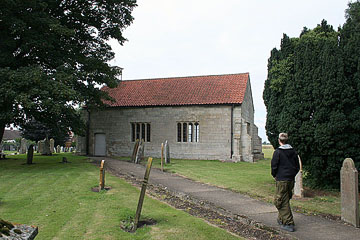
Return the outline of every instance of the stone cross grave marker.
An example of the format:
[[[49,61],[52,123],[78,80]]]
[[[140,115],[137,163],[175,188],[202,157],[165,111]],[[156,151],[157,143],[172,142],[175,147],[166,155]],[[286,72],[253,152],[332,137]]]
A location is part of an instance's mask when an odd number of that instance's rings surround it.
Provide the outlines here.
[[[133,150],[131,161],[134,162],[135,162],[136,156],[138,150],[139,144],[139,139],[136,139]]]
[[[50,152],[53,153],[54,153],[54,147],[55,141],[52,137],[50,140]]]
[[[26,154],[26,150],[27,146],[26,147],[27,142],[26,144],[26,139],[24,138],[21,139],[20,148],[20,154]]]
[[[31,144],[28,149],[27,156],[27,164],[32,164],[33,162],[33,158],[34,148],[32,144]]]
[[[105,186],[105,167],[104,169],[105,160],[103,160],[101,161],[100,170],[100,178],[99,187],[99,191],[102,190],[104,190]]]
[[[350,158],[346,158],[343,163],[340,174],[341,176],[341,218],[342,220],[351,224],[356,227],[359,227],[359,203],[358,176],[358,172],[355,166],[354,161]]]
[[[304,196],[303,181],[303,176],[302,163],[299,155],[298,158],[300,167],[300,171],[298,173],[295,178],[294,195],[295,196],[301,198],[305,197]]]
[[[153,159],[150,157],[149,156],[148,161],[147,167],[146,169],[144,179],[142,186],[138,204],[134,222],[134,226],[133,231],[135,232],[138,226],[138,225],[140,218],[142,207],[144,199],[147,186],[151,169]]]
[[[139,164],[141,161],[142,160],[144,159],[144,149],[145,145],[143,140],[141,140],[141,143],[140,141],[136,156],[135,161],[136,164]]]
[[[170,148],[167,140],[166,139],[164,148],[165,150],[165,163],[168,164],[170,163]]]

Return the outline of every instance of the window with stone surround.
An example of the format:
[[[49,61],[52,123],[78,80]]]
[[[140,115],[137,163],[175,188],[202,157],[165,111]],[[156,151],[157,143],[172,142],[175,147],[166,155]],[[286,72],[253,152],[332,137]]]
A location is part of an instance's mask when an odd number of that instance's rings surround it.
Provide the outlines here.
[[[135,143],[136,139],[142,140],[146,142],[150,142],[151,138],[151,125],[150,123],[134,122],[132,123],[131,124],[131,141]]]
[[[199,142],[200,138],[199,133],[200,135],[200,126],[198,122],[178,122],[177,125],[177,142]]]

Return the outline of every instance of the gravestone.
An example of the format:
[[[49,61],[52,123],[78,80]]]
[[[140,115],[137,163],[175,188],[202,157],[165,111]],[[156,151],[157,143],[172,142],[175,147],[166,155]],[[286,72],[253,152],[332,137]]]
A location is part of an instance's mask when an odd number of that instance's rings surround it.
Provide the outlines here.
[[[50,147],[50,143],[49,139],[45,139],[44,142],[43,146],[43,150],[41,154],[44,155],[51,155]]]
[[[33,156],[34,150],[33,145],[31,144],[28,149],[27,156],[27,164],[32,164],[33,160]]]
[[[165,155],[164,153],[165,157],[165,163],[168,164],[170,163],[170,149],[167,139],[165,142],[164,151],[165,149]]]
[[[42,154],[44,147],[44,141],[42,140],[40,141],[39,142],[39,148],[38,153]]]
[[[136,156],[138,150],[139,144],[139,139],[136,139],[133,150],[131,161],[134,162],[135,162]]]
[[[53,153],[54,153],[54,147],[55,141],[52,137],[50,140],[50,152]]]
[[[37,144],[37,153],[41,153],[41,141],[38,141]]]
[[[305,197],[304,196],[303,182],[302,163],[300,157],[298,156],[299,161],[300,169],[295,178],[294,195],[295,196],[301,198]]]
[[[26,154],[27,143],[25,138],[23,138],[21,139],[20,148],[20,154]]]
[[[350,158],[346,158],[343,163],[340,174],[341,176],[341,219],[346,222],[350,223],[356,227],[359,227],[359,201],[358,178],[358,172],[355,166],[354,161]]]
[[[141,140],[139,144],[139,145],[136,156],[135,160],[135,164],[137,164],[141,162],[144,158],[144,151],[145,145],[143,140]]]

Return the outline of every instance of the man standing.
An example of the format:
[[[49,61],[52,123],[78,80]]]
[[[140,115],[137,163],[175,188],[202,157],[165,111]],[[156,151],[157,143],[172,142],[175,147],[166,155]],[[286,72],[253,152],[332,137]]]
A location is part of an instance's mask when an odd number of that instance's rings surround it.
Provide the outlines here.
[[[276,182],[276,192],[275,196],[274,203],[279,212],[277,220],[279,224],[281,229],[292,232],[295,231],[294,226],[294,222],[293,217],[290,206],[290,199],[292,198],[295,179],[295,177],[298,172],[300,168],[299,163],[298,156],[295,150],[287,143],[288,139],[288,133],[280,133],[278,141],[279,141],[280,147],[275,150],[271,163],[271,175],[275,178]]]

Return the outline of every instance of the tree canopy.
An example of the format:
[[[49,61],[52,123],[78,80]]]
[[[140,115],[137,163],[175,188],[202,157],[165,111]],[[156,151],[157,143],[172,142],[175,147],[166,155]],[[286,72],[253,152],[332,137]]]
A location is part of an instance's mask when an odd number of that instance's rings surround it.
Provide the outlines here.
[[[280,49],[272,49],[268,64],[268,77],[266,81],[263,96],[267,111],[266,133],[273,146],[277,147],[277,140],[279,132],[287,132],[291,143],[296,149],[302,158],[304,166],[307,171],[307,183],[317,187],[324,187],[339,188],[339,173],[343,160],[348,156],[355,161],[358,169],[360,165],[359,140],[360,120],[360,2],[350,3],[346,13],[346,23],[336,31],[324,20],[315,29],[304,29],[298,38],[289,38],[285,33],[282,39]]]
[[[83,133],[85,125],[75,105],[84,104],[90,107],[103,105],[102,99],[109,99],[106,93],[97,87],[105,84],[110,87],[115,87],[117,83],[117,77],[121,72],[121,68],[109,65],[109,61],[114,58],[114,53],[107,41],[111,38],[118,40],[121,45],[126,41],[122,34],[123,30],[132,23],[133,19],[131,15],[133,9],[136,5],[136,0],[114,0],[110,1],[94,0],[1,0],[0,5],[0,139],[2,139],[4,127],[11,123],[21,125],[28,121],[33,120],[40,122],[49,128],[56,127],[69,129],[77,133]]]

